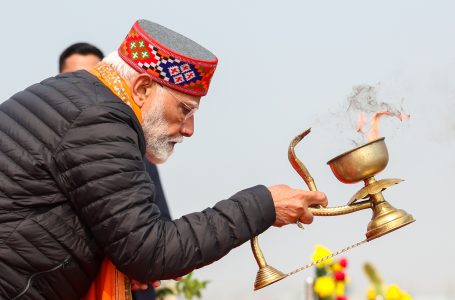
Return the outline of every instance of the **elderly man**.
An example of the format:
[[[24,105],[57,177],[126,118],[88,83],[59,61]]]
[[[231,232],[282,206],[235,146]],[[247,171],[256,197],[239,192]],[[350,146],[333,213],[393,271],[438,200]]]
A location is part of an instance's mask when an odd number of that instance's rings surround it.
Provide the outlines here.
[[[0,267],[0,299],[79,299],[86,294],[99,272],[104,273],[101,264],[106,257],[124,276],[143,282],[177,277],[218,260],[231,250],[273,225],[278,227],[299,221],[308,224],[313,220],[307,206],[326,204],[327,200],[323,193],[295,190],[283,185],[267,187],[260,185],[243,190],[203,211],[189,214],[173,221],[161,220],[159,210],[153,201],[155,190],[142,161],[144,153],[154,163],[165,162],[176,144],[193,134],[195,113],[207,91],[218,60],[211,52],[189,39],[164,27],[146,20],[139,20],[134,25],[116,53],[110,54],[93,70],[62,74],[25,89],[0,105]],[[122,291],[129,293],[128,286]]]

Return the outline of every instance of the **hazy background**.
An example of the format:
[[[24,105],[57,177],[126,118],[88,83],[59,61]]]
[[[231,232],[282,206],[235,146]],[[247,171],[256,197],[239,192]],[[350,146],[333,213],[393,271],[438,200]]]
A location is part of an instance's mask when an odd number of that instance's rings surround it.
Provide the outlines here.
[[[31,84],[56,74],[58,57],[61,51],[71,43],[85,41],[95,44],[107,53],[116,49],[137,18],[146,18],[175,30],[197,41],[217,54],[220,62],[209,93],[196,116],[196,134],[176,148],[175,155],[159,169],[173,217],[206,208],[244,188],[260,183],[267,185],[281,183],[306,188],[287,160],[287,147],[293,137],[307,127],[313,127],[313,132],[295,151],[308,167],[320,189],[327,193],[331,206],[342,205],[363,185],[343,185],[336,180],[325,163],[333,157],[350,148],[354,131],[345,120],[347,99],[355,85],[366,84],[377,88],[382,101],[398,104],[404,99],[403,107],[412,118],[403,124],[391,119],[384,119],[381,126],[391,155],[389,165],[377,178],[404,178],[404,182],[385,191],[384,195],[392,204],[413,214],[418,222],[348,252],[351,299],[363,298],[368,284],[361,265],[368,260],[376,265],[387,283],[396,283],[419,299],[455,299],[454,258],[454,213],[455,125],[455,6],[453,1],[289,1],[202,1],[17,1],[2,1],[0,13],[0,29],[2,40],[0,50],[1,79],[0,102]],[[334,250],[363,239],[370,216],[369,210],[349,215],[330,218],[319,217],[303,231],[294,226],[270,230],[261,236],[260,243],[269,263],[286,273],[309,262],[315,243],[323,244]],[[303,281],[315,271],[308,270],[257,292],[252,290],[257,267],[248,243],[236,249],[220,261],[196,272],[196,278],[211,280],[202,299],[303,299]]]

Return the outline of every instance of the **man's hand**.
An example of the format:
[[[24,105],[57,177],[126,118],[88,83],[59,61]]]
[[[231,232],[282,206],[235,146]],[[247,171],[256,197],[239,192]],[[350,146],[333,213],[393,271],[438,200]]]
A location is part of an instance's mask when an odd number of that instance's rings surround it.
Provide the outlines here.
[[[143,283],[133,279],[131,279],[131,290],[133,291],[142,290],[146,290],[148,289],[148,285],[147,283]],[[161,281],[153,281],[149,283],[155,288],[159,287],[161,283]]]
[[[276,185],[268,188],[272,195],[275,207],[276,215],[276,219],[273,226],[279,227],[299,221],[305,224],[310,224],[313,220],[313,216],[307,207],[318,205],[327,206],[327,199],[324,193],[316,191],[316,192],[293,189],[286,185]]]
[[[146,290],[148,289],[148,285],[147,283],[143,283],[133,279],[131,279],[131,290],[133,291],[142,290]],[[161,281],[157,280],[159,281],[154,281],[148,282],[154,287],[152,288],[157,288],[161,285]],[[178,277],[174,279],[174,280],[178,281],[182,279],[182,277]]]

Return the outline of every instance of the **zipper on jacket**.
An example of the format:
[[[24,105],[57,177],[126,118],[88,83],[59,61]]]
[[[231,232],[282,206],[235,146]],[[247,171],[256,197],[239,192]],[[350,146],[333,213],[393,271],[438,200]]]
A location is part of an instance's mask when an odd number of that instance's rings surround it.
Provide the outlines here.
[[[71,256],[67,256],[64,261],[58,265],[50,269],[43,271],[37,272],[31,275],[27,282],[27,284],[23,291],[21,292],[13,298],[10,300],[15,300],[19,298],[25,294],[28,290],[30,288],[31,284],[35,277],[48,273],[53,272],[61,268],[63,268],[70,263],[71,259]]]

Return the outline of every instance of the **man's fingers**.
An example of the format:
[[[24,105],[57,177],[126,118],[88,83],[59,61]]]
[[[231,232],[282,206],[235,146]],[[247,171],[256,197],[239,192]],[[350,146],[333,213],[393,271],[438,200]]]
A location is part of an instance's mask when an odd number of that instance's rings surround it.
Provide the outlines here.
[[[274,202],[276,215],[274,226],[279,227],[299,221],[305,224],[310,224],[313,220],[313,216],[308,207],[320,206],[326,207],[328,203],[326,195],[322,192],[316,191],[308,191],[296,189],[293,189],[285,185],[277,185],[269,187],[269,190],[272,196]]]
[[[132,280],[131,283],[131,288],[133,291],[140,290],[146,290],[148,287],[148,285],[135,280]]]
[[[132,279],[131,282],[131,288],[133,291],[140,290],[146,290],[148,289],[148,285],[147,283],[143,283]],[[149,283],[155,288],[159,287],[161,285],[161,281],[153,281]]]
[[[325,193],[317,191],[313,191],[311,192],[307,192],[310,194],[305,195],[305,199],[308,205],[308,206],[321,205],[324,207],[326,207],[328,203],[327,197],[326,197]]]
[[[327,197],[326,197],[325,193],[317,191],[310,191],[305,195],[304,202],[305,202],[307,206],[304,210],[304,211],[300,216],[298,220],[302,223],[307,224],[311,224],[313,221],[313,214],[309,211],[307,207],[309,207],[319,205],[323,205],[321,206],[326,207],[328,203]]]
[[[306,224],[311,224],[313,221],[313,215],[311,214],[312,213],[306,212],[300,216],[299,219],[300,222]]]

